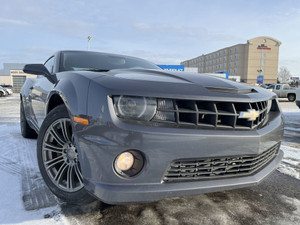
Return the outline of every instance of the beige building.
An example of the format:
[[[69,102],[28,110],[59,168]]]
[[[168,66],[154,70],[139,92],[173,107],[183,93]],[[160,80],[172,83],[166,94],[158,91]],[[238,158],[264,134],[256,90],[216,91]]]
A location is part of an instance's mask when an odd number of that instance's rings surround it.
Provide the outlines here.
[[[264,83],[277,83],[279,47],[281,42],[273,38],[264,36],[262,37],[258,37],[248,40],[246,44],[239,44],[221,49],[208,54],[199,56],[195,58],[181,62],[185,67],[197,67],[199,73],[229,72],[229,76],[239,76],[241,81],[241,82],[252,83],[257,83],[257,75],[264,75]]]
[[[4,67],[1,71],[0,69],[0,85],[12,85],[14,90],[14,92],[20,92],[21,89],[24,83],[27,78],[36,78],[36,75],[32,75],[24,73],[22,69],[25,64],[15,63],[4,63]]]

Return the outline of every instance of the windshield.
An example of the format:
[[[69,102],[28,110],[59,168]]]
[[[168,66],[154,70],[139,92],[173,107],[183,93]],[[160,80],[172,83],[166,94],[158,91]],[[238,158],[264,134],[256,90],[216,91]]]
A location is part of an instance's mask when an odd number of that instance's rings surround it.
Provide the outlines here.
[[[61,63],[60,67],[60,71],[78,71],[82,70],[101,71],[108,71],[112,69],[160,69],[159,67],[152,63],[142,59],[126,56],[117,55],[93,52],[63,52],[62,55]]]

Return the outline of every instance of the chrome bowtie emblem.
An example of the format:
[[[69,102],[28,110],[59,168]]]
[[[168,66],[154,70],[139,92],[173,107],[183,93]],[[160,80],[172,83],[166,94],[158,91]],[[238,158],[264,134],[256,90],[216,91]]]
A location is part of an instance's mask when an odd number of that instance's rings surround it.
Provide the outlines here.
[[[240,112],[239,118],[244,118],[249,120],[247,121],[252,121],[256,120],[259,115],[259,111],[257,111],[254,109],[248,109],[248,112]]]

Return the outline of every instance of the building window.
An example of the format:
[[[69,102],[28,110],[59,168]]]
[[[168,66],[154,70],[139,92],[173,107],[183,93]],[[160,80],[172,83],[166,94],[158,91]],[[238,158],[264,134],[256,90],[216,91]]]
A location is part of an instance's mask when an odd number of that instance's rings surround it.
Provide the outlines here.
[[[232,61],[232,55],[230,55],[230,61]]]
[[[224,63],[226,60],[226,56],[224,56]]]
[[[224,54],[228,53],[227,52],[226,48],[224,51]]]
[[[222,58],[221,59],[220,57],[219,62],[222,63]]]
[[[232,54],[232,48],[230,48],[230,54]]]
[[[230,68],[232,66],[232,62],[230,62],[229,64]]]
[[[227,66],[226,62],[225,64],[224,62],[223,67],[226,68]]]
[[[235,52],[239,51],[238,50],[238,47],[235,47]]]
[[[238,57],[238,54],[235,54],[235,59],[239,58]]]
[[[237,62],[234,62],[234,65],[237,66]]]

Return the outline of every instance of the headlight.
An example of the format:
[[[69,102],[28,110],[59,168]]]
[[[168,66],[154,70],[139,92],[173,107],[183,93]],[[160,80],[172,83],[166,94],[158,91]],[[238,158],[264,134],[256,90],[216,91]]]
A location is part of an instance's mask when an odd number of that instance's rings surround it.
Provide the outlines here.
[[[126,119],[130,119],[146,121],[150,121],[156,113],[157,103],[155,98],[138,97],[132,96],[115,96],[114,99],[114,105],[116,113],[118,117]]]
[[[272,105],[272,100],[273,99],[267,101],[267,113],[269,113],[271,109]]]

